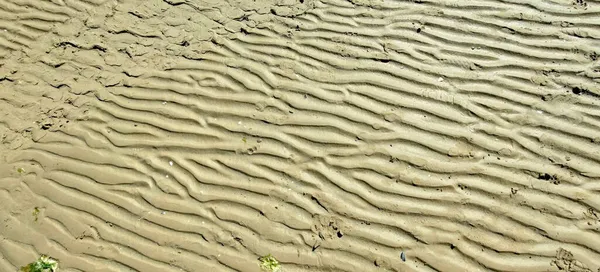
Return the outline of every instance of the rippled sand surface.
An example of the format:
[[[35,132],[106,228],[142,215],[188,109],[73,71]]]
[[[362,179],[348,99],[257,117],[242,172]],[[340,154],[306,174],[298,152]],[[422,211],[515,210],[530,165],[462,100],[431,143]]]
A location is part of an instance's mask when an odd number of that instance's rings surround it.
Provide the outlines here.
[[[600,2],[588,0],[413,0],[203,0],[0,0],[0,271],[14,271],[43,254],[59,259],[61,271],[260,271],[259,257],[272,253],[285,271],[600,271]]]

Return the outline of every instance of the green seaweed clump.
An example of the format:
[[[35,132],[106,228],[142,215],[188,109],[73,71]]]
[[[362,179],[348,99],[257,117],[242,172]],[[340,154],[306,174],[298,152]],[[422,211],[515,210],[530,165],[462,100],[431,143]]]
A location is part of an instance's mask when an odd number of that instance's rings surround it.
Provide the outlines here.
[[[32,215],[33,215],[36,222],[38,221],[38,219],[40,211],[38,207],[35,207],[33,213],[32,211]]]
[[[23,267],[21,267],[20,272],[57,272],[58,270],[58,261],[50,257],[43,255],[38,259],[38,260],[27,265]]]
[[[279,262],[270,254],[267,255],[259,258],[260,263],[261,262],[260,266],[263,270],[271,272],[276,272],[281,271],[281,266]]]

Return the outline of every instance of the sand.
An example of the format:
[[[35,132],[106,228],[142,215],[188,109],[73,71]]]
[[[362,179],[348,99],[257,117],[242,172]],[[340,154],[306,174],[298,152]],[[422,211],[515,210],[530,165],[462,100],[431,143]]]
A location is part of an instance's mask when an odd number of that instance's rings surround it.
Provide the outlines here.
[[[600,271],[600,2],[587,0],[463,0],[459,1],[425,0],[403,1],[381,0],[119,0],[1,0],[0,15],[0,271],[14,271],[43,254],[59,259],[61,271],[260,271],[258,258],[272,253],[285,271]]]

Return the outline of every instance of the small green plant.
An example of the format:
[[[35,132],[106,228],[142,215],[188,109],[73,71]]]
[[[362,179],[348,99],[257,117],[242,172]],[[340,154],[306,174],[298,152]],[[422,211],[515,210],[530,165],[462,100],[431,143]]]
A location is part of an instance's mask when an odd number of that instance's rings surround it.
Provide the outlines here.
[[[270,254],[267,255],[259,258],[260,263],[261,262],[260,266],[263,270],[271,272],[277,272],[281,271],[281,266],[279,262]]]
[[[23,267],[21,267],[20,272],[57,272],[58,270],[58,261],[50,257],[43,255],[42,254],[38,260],[27,265]]]

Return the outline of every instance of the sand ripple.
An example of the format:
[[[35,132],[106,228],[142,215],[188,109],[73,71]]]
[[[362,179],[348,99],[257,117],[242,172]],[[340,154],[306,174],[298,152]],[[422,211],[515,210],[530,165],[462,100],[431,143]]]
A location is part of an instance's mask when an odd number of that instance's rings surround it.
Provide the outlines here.
[[[600,4],[592,1],[374,1],[365,0],[279,1],[126,1],[114,2],[67,0],[43,1],[7,0],[0,3],[0,103],[0,130],[8,164],[0,168],[0,220],[0,271],[12,271],[42,252],[60,260],[66,271],[258,271],[258,258],[271,252],[287,271],[553,271],[594,271],[600,268],[600,98],[599,73]],[[36,206],[41,211],[35,221],[31,213]]]

